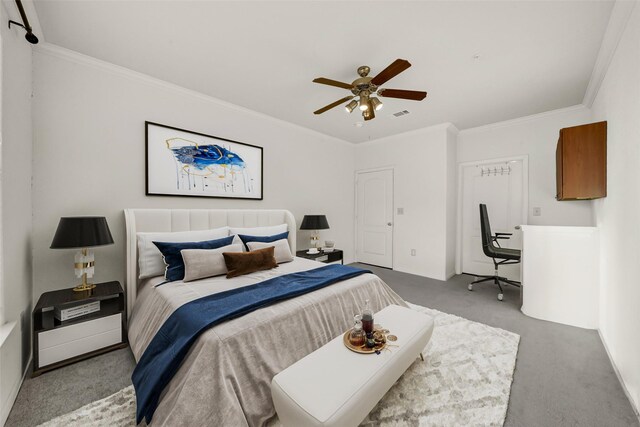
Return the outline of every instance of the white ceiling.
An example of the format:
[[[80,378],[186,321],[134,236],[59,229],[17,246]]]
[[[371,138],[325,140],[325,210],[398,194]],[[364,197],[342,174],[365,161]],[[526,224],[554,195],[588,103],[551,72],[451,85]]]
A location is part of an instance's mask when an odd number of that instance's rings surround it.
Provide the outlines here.
[[[262,113],[351,142],[361,142],[449,121],[463,129],[578,104],[582,102],[612,8],[613,1],[388,1],[384,2],[276,1],[126,1],[104,0],[82,1],[36,0],[36,10],[47,42],[147,74]],[[318,76],[349,82],[355,79],[358,65],[370,65],[373,76],[397,58],[409,59],[413,66],[383,86],[389,88],[426,90],[430,95],[422,102],[384,98],[385,106],[376,119],[359,128],[353,124],[363,121],[356,111],[349,116],[340,106],[317,117],[311,112],[349,94],[347,90],[311,83]],[[412,113],[397,119],[391,114],[406,109]]]

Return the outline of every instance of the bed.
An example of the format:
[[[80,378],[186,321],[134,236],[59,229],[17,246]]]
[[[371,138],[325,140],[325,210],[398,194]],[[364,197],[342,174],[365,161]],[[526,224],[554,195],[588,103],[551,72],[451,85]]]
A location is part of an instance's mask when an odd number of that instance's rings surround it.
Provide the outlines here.
[[[327,287],[259,309],[240,317],[218,324],[200,335],[162,394],[151,424],[172,426],[187,425],[211,425],[213,419],[216,425],[235,426],[262,426],[275,415],[270,390],[270,382],[274,375],[323,345],[348,328],[353,323],[353,316],[367,298],[375,312],[391,304],[406,305],[381,279],[372,274],[364,274]],[[137,362],[160,327],[177,308],[200,297],[261,282],[274,277],[317,268],[325,265],[308,259],[297,258],[274,269],[228,279],[218,276],[186,283],[179,281],[157,286],[164,278],[160,277],[138,280],[138,272],[136,232],[168,232],[210,229],[223,226],[252,227],[286,224],[290,232],[288,240],[293,254],[296,247],[296,226],[294,216],[286,210],[206,210],[128,209],[125,213],[127,233],[127,301],[129,320],[128,337]]]

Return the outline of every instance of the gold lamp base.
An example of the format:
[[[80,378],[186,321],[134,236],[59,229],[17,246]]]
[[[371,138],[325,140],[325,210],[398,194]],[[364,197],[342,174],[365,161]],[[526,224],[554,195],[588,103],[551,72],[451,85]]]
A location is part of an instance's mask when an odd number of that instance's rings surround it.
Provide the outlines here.
[[[76,292],[85,292],[93,289],[96,288],[96,284],[84,283],[73,288],[73,291]]]
[[[82,283],[73,288],[74,293],[75,292],[84,292],[89,291],[95,288],[96,284],[88,283],[87,278],[87,273],[82,274]],[[94,262],[91,262],[91,267],[93,263]],[[86,251],[84,254],[86,255]]]

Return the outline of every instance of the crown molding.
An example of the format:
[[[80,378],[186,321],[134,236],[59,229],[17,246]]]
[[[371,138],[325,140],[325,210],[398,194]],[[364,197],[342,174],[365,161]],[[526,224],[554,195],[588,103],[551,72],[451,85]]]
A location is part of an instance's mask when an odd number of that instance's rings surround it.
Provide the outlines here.
[[[609,20],[596,60],[583,100],[582,104],[590,108],[594,102],[605,77],[634,8],[638,1],[636,0],[617,0],[614,4]]]
[[[33,51],[36,53],[46,55],[78,64],[90,67],[116,75],[141,82],[148,85],[161,89],[170,91],[223,107],[266,120],[331,141],[352,147],[355,144],[281,119],[240,106],[167,81],[142,73],[65,48],[49,43],[40,43],[35,45]]]
[[[426,127],[416,129],[397,134],[395,134],[359,143],[353,143],[358,147],[380,144],[385,142],[392,141],[397,138],[408,137],[425,133],[436,132],[434,131],[442,130],[455,132],[457,135],[458,130],[452,123],[448,122],[442,123]]]
[[[540,120],[550,116],[579,111],[583,111],[587,112],[591,110],[583,104],[578,104],[573,106],[552,110],[508,120],[493,123],[472,128],[464,129],[459,132],[461,134],[469,134],[493,130],[501,128],[513,126],[529,122]]]

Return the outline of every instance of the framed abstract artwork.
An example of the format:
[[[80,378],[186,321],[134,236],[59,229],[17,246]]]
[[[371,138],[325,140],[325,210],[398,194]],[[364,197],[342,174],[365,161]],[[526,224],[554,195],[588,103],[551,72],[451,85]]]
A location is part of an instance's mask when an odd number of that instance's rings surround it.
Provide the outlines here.
[[[252,145],[146,121],[145,125],[146,131],[146,195],[213,197],[263,200],[263,147]]]

